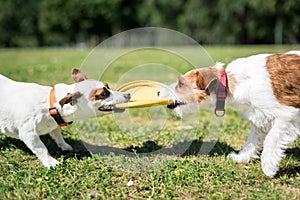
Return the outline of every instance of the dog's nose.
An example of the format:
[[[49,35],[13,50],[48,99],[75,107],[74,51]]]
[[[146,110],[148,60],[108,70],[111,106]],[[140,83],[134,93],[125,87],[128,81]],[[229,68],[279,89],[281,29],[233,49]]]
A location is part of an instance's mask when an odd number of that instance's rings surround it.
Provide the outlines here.
[[[160,95],[160,91],[158,91],[157,94],[158,97]]]
[[[124,93],[124,98],[129,99],[131,98],[131,94],[130,93],[126,93],[125,95]]]

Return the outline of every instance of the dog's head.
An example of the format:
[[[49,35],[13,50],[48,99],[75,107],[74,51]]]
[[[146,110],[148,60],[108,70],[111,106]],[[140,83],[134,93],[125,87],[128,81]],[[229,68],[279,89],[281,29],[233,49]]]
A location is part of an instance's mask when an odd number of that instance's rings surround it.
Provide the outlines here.
[[[172,109],[173,113],[181,117],[184,112],[196,111],[194,109],[200,105],[202,105],[205,109],[209,109],[212,105],[211,104],[211,100],[208,101],[206,100],[214,98],[219,81],[220,76],[223,64],[217,63],[216,65],[206,68],[192,70],[179,77],[177,82],[172,84],[169,86],[161,89],[158,96],[162,99],[172,99],[173,103],[167,106],[168,108]]]
[[[115,105],[119,103],[127,103],[130,99],[130,94],[128,93],[114,91],[110,89],[108,85],[96,80],[87,79],[85,75],[81,71],[77,69],[72,69],[72,76],[75,83],[74,85],[73,83],[74,91],[75,92],[66,94],[59,102],[60,106],[63,107],[67,104],[71,105],[75,108],[76,106],[76,112],[79,115],[75,118],[89,118],[102,115],[107,113],[114,112],[120,112],[124,110],[115,108]]]

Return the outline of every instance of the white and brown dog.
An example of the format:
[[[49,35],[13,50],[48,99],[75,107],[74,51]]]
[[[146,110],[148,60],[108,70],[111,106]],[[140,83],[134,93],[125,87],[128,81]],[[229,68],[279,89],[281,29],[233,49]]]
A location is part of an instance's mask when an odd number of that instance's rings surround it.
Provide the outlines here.
[[[0,102],[0,132],[6,135],[22,140],[27,146],[40,160],[44,166],[49,167],[59,164],[57,160],[50,156],[47,149],[38,136],[49,133],[62,150],[72,150],[71,146],[65,142],[61,134],[60,126],[66,125],[72,121],[78,119],[83,119],[97,117],[113,111],[119,111],[114,108],[114,104],[128,102],[130,98],[130,94],[113,91],[109,89],[107,85],[95,80],[87,80],[86,76],[78,69],[73,69],[72,74],[75,84],[70,85],[62,84],[56,84],[54,87],[44,86],[32,83],[17,82],[0,75],[0,91],[1,95]]]
[[[212,67],[192,70],[179,77],[179,81],[168,88],[163,88],[159,94],[161,98],[173,98],[175,103],[169,106],[177,115],[181,115],[191,104],[195,103],[199,104],[200,109],[215,109],[217,113],[220,111],[224,111],[223,104],[241,112],[243,116],[251,122],[252,126],[250,135],[242,149],[238,154],[233,152],[228,156],[237,162],[247,163],[253,159],[258,158],[261,150],[261,163],[263,172],[268,176],[272,177],[277,173],[281,159],[284,157],[284,152],[287,147],[296,140],[300,133],[300,51],[293,51],[283,54],[261,54],[252,56],[245,58],[239,58],[227,65],[226,72],[223,68],[223,64],[218,63]]]

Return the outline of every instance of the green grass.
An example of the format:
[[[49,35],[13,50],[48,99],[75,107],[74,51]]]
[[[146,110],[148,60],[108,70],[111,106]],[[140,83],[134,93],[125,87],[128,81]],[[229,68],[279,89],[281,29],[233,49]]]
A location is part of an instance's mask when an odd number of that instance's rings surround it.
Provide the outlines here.
[[[223,124],[217,123],[218,136],[207,135],[212,123],[212,113],[203,111],[199,115],[199,122],[190,124],[167,115],[163,109],[159,110],[167,120],[163,128],[148,124],[158,116],[149,116],[149,112],[158,110],[140,109],[128,112],[135,124],[129,129],[123,129],[118,120],[125,120],[113,115],[108,115],[99,119],[87,120],[75,122],[72,126],[63,129],[64,139],[74,147],[74,152],[61,152],[49,136],[41,136],[43,141],[49,149],[50,154],[60,161],[61,165],[50,169],[44,168],[38,160],[21,141],[0,135],[0,152],[0,199],[159,199],[300,199],[300,143],[299,139],[287,150],[287,156],[281,163],[278,175],[272,179],[265,176],[260,168],[260,161],[256,161],[247,165],[234,163],[225,156],[232,150],[238,151],[244,143],[250,130],[250,124],[242,119],[236,111],[229,110]],[[0,54],[0,73],[18,81],[24,81],[35,82],[46,85],[53,85],[58,82],[72,83],[70,72],[72,67],[79,67],[90,50],[80,51],[73,49],[1,49]],[[177,67],[181,73],[190,67],[184,60],[175,58],[170,59],[160,58],[152,52],[142,52],[143,56],[132,54],[113,63],[112,72],[108,71],[104,77],[114,86],[120,76],[133,66],[143,62],[139,60],[143,58],[160,62],[166,65]],[[227,63],[235,58],[259,53],[282,52],[297,48],[300,46],[210,46],[205,48],[211,56],[214,61],[221,61]],[[218,139],[212,151],[205,155],[197,155],[202,144],[209,144],[211,137]],[[87,141],[97,147],[92,154],[87,151],[81,140]],[[160,149],[162,153],[147,156],[143,155]]]

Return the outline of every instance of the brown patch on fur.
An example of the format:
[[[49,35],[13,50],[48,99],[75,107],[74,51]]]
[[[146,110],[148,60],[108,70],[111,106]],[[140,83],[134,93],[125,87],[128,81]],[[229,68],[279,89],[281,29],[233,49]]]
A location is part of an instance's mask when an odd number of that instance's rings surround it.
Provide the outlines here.
[[[280,103],[288,106],[292,106],[296,108],[300,108],[300,86],[299,82],[300,78],[300,56],[295,54],[273,54],[275,55],[268,56],[266,65],[269,72],[273,90],[274,95]]]
[[[62,107],[66,104],[71,103],[69,104],[73,105],[75,104],[77,99],[83,95],[79,92],[74,92],[76,93],[67,93],[67,95],[59,101],[60,106]]]
[[[110,96],[110,93],[108,89],[104,87],[102,88],[93,89],[90,93],[89,96],[89,100],[94,101],[98,100],[105,99]]]
[[[198,82],[199,83],[203,80],[201,79],[199,82],[198,78],[203,78],[198,70],[193,70],[184,75],[179,77],[178,83],[175,88],[176,92],[185,98],[185,101],[190,102],[200,102],[208,97],[210,95],[204,90],[200,90],[198,86]]]
[[[196,87],[201,90],[205,90],[208,89],[210,83],[211,84],[213,80],[218,80],[220,75],[220,70],[215,69],[215,68],[210,67],[208,68],[204,68],[190,71],[185,74],[184,77],[188,83],[194,87]]]
[[[211,88],[216,87],[216,83],[218,79],[219,70],[212,68],[203,68],[201,69],[191,70],[184,75],[179,77],[178,83],[175,89],[177,93],[184,97],[187,102],[199,102],[199,103],[204,100],[210,95],[210,91],[215,90]]]

